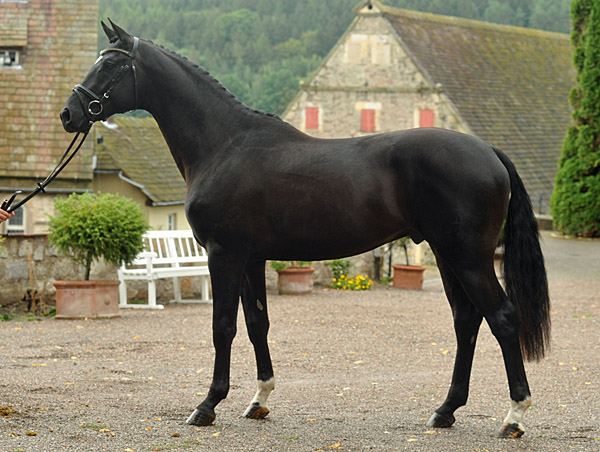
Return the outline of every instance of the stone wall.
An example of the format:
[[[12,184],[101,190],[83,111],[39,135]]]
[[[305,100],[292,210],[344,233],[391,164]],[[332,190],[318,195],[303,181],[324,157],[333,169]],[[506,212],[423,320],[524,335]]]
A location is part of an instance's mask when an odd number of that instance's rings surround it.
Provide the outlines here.
[[[9,305],[18,304],[28,289],[33,288],[40,293],[44,302],[49,305],[55,305],[55,289],[52,283],[57,280],[82,280],[84,276],[84,267],[75,263],[70,257],[59,255],[56,248],[49,244],[47,234],[16,234],[4,236],[4,240],[0,245],[3,249],[0,253],[0,305]],[[117,271],[115,267],[102,261],[93,263],[90,279],[109,280],[117,280]],[[201,285],[200,278],[182,277],[180,281],[183,298],[200,298],[201,292]],[[147,299],[147,284],[143,282],[131,282],[127,284],[129,299]],[[157,285],[157,296],[159,301],[167,301],[172,298],[172,280],[158,280]]]
[[[49,242],[46,234],[16,234],[5,236],[0,244],[2,248],[0,255],[0,306],[19,304],[28,289],[34,288],[40,293],[44,302],[49,305],[55,305],[55,289],[52,283],[57,280],[81,280],[84,276],[84,267],[75,263],[69,256],[61,256]],[[371,251],[351,258],[355,273],[366,274],[372,278],[375,276],[374,252]],[[201,278],[183,277],[180,280],[183,298],[201,298]],[[116,268],[101,261],[93,264],[90,278],[104,280],[117,279]],[[314,262],[315,272],[315,284],[322,286],[331,286],[331,273],[327,262]],[[147,296],[147,285],[144,281],[138,282],[129,281],[127,285],[129,299],[145,300]],[[157,285],[158,302],[172,299],[172,280],[158,280]],[[267,290],[271,292],[277,291],[277,274],[267,262],[266,269]],[[402,260],[401,250],[394,250],[394,264]],[[425,252],[425,263],[429,264],[433,263],[432,257]],[[415,251],[413,248],[410,259],[414,261]],[[388,258],[384,256],[384,268]]]

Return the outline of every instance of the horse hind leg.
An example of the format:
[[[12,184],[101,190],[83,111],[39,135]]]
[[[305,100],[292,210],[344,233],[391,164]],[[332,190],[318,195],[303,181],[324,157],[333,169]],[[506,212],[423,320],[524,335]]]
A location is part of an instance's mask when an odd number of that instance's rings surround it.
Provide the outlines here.
[[[270,410],[267,404],[267,400],[275,385],[274,375],[269,351],[267,338],[269,327],[265,281],[265,261],[257,263],[249,263],[246,268],[242,284],[242,302],[248,334],[254,348],[257,366],[257,384],[258,388],[255,396],[244,413],[244,417],[255,419],[263,419],[269,414]]]
[[[502,437],[510,437],[517,438],[523,435],[524,428],[521,422],[524,413],[531,406],[531,395],[528,384],[522,357],[518,329],[519,319],[517,310],[511,300],[508,299],[499,283],[494,271],[492,263],[485,265],[462,266],[457,271],[455,267],[455,272],[469,298],[478,311],[482,313],[501,348],[508,380],[511,402],[511,408],[498,435]]]
[[[447,428],[453,425],[455,421],[454,413],[459,407],[464,406],[467,402],[469,391],[469,384],[474,354],[478,332],[483,318],[482,314],[474,307],[457,279],[447,265],[438,257],[438,264],[442,277],[446,294],[452,308],[457,345],[457,349],[451,385],[446,399],[442,405],[436,410],[427,423],[427,427]]]

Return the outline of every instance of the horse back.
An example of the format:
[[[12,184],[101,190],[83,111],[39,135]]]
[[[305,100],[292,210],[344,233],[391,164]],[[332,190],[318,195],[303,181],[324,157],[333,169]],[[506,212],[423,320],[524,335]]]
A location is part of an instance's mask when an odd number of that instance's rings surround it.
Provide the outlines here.
[[[404,235],[410,235],[417,241],[434,236],[441,222],[456,222],[456,215],[463,217],[462,221],[475,221],[486,203],[497,202],[498,187],[505,192],[498,198],[507,197],[508,175],[489,145],[473,137],[440,129],[415,129],[405,131],[348,139],[317,139],[302,134],[280,135],[268,130],[254,137],[245,137],[214,164],[192,188],[188,197],[188,216],[192,225],[197,225],[199,236],[219,237],[219,241],[236,239],[262,252],[266,257],[280,259],[300,256],[314,260],[350,255],[365,251]]]

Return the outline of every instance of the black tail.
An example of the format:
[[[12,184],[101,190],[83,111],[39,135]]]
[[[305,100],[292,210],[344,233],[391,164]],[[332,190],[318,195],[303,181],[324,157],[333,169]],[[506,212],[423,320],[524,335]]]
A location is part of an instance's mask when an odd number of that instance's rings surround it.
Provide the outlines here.
[[[511,197],[509,203],[508,212],[504,228],[504,254],[503,271],[507,295],[517,308],[519,313],[519,332],[522,354],[526,360],[538,360],[542,358],[549,347],[550,335],[550,304],[547,279],[543,256],[540,248],[538,228],[529,197],[514,165],[502,151],[494,148],[496,154],[508,171],[510,178]]]

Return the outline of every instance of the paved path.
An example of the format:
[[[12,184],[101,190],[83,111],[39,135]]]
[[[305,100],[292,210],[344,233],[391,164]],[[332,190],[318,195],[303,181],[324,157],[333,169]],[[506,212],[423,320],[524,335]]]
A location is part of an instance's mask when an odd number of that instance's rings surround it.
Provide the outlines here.
[[[78,451],[97,452],[188,451],[253,452],[378,451],[587,451],[600,451],[600,327],[600,280],[598,273],[600,242],[570,241],[548,237],[543,241],[553,300],[553,350],[543,362],[526,365],[535,403],[524,419],[527,434],[519,440],[501,440],[494,437],[510,405],[500,351],[487,326],[482,328],[475,359],[469,404],[457,412],[457,422],[452,429],[427,429],[424,422],[444,399],[450,381],[455,345],[450,312],[439,282],[419,292],[380,288],[364,294],[319,289],[306,297],[270,296],[271,324],[270,340],[278,384],[270,399],[272,413],[266,421],[252,421],[240,417],[255,391],[254,356],[241,319],[232,355],[232,385],[229,397],[218,407],[216,425],[197,429],[183,423],[209,387],[213,360],[209,306],[170,306],[162,312],[124,311],[122,318],[108,321],[62,321],[51,319],[36,322],[14,321],[0,323],[0,452]]]

